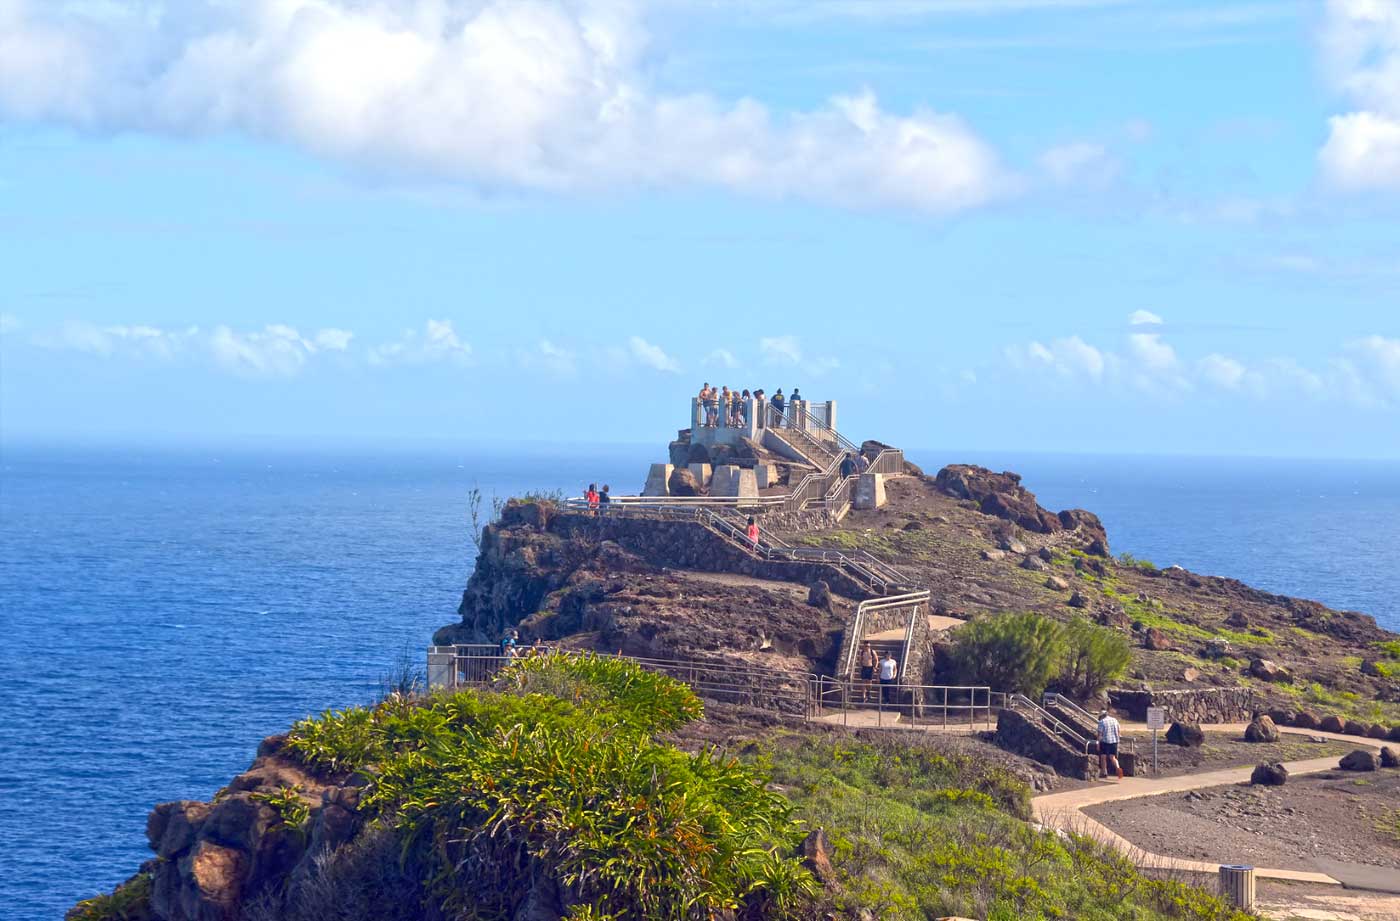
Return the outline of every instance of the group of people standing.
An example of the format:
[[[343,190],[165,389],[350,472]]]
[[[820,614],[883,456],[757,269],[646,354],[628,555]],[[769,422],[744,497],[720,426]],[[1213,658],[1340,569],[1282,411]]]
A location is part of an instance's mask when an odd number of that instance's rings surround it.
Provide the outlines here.
[[[595,483],[589,483],[584,495],[587,502],[590,514],[596,515],[607,512],[611,502],[610,489],[609,484],[604,484],[600,492]]]
[[[763,389],[749,390],[732,390],[726,386],[715,388],[705,381],[698,396],[704,411],[703,426],[710,428],[718,427],[722,418],[726,427],[742,427],[747,424],[748,403],[752,399],[758,401],[760,405],[767,403],[772,406],[773,414],[769,424],[781,428],[787,408],[802,401],[799,388],[794,388],[790,397],[784,395],[780,387],[770,400]]]

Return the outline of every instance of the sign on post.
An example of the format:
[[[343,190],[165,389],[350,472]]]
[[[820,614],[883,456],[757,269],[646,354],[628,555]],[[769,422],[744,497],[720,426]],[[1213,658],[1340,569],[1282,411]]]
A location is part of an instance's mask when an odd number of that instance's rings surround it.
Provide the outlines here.
[[[1147,727],[1152,731],[1153,741],[1153,773],[1155,776],[1158,772],[1158,733],[1165,725],[1165,707],[1147,707],[1146,718]]]

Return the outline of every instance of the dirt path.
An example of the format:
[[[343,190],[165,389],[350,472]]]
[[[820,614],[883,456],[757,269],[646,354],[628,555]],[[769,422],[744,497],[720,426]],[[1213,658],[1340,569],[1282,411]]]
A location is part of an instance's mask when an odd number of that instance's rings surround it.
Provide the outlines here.
[[[726,573],[704,572],[696,570],[674,570],[678,574],[687,579],[708,582],[735,587],[756,588],[787,595],[805,601],[809,591],[807,586],[780,580],[771,580],[737,574]],[[856,602],[832,592],[832,596],[835,601],[854,606]]]
[[[1250,766],[1211,771],[1174,777],[1130,778],[1080,789],[1048,794],[1032,799],[1033,812],[1039,821],[1050,826],[1093,836],[1126,854],[1140,866],[1216,874],[1219,864],[1171,857],[1152,853],[1130,841],[1084,813],[1085,808],[1111,802],[1248,782],[1251,771]],[[1337,885],[1341,882],[1326,873],[1274,867],[1256,867],[1256,876],[1262,878]],[[1285,763],[1291,776],[1334,770],[1338,759],[1331,756]],[[1372,749],[1378,748],[1376,740],[1326,732],[1285,729],[1281,731],[1297,734],[1316,735]],[[1241,731],[1244,724],[1225,724],[1202,727],[1219,731]],[[1239,854],[1239,860],[1252,860],[1252,854]]]

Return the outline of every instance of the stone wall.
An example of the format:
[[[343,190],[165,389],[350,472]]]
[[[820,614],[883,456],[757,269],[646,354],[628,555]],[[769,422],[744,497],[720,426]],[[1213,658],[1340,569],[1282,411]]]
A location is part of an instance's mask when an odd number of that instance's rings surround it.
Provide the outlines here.
[[[1239,687],[1205,689],[1146,691],[1140,690],[1110,689],[1108,693],[1113,709],[1135,721],[1145,720],[1147,707],[1152,706],[1165,706],[1167,722],[1218,723],[1243,722],[1251,719],[1256,703],[1251,689]]]
[[[996,744],[1003,749],[1023,755],[1050,767],[1063,776],[1085,779],[1093,778],[1096,768],[1095,759],[1071,748],[1067,744],[1022,713],[1005,707],[999,712],[995,737]]]
[[[823,530],[833,526],[832,516],[824,507],[801,510],[774,509],[764,511],[757,517],[762,527],[769,530],[783,532],[801,532]]]

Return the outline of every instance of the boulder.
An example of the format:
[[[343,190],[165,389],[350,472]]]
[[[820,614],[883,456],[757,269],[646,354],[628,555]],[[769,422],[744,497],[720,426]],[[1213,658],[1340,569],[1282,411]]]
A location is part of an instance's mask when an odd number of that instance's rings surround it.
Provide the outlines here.
[[[686,497],[703,496],[705,492],[693,473],[688,468],[677,468],[672,471],[668,483],[669,495],[677,497]]]
[[[1298,711],[1291,724],[1296,727],[1306,729],[1315,729],[1319,728],[1319,719],[1315,715],[1308,711]]]
[[[1275,724],[1281,726],[1294,726],[1297,717],[1297,713],[1291,709],[1275,708],[1268,711],[1268,714]]]
[[[1280,786],[1285,784],[1289,775],[1285,766],[1278,762],[1261,762],[1252,770],[1250,782],[1254,785]]]
[[[1143,635],[1143,648],[1154,651],[1164,651],[1173,649],[1173,644],[1165,632],[1155,627],[1149,627]]]
[[[1048,547],[1041,547],[1036,554],[1039,558],[1047,563],[1054,563],[1054,551]]]
[[[1329,715],[1321,719],[1318,723],[1318,728],[1324,732],[1341,733],[1345,730],[1345,725],[1341,719],[1334,715]]]
[[[832,597],[829,584],[823,580],[815,580],[809,587],[807,603],[811,606],[826,610],[830,610],[832,606]]]
[[[1046,571],[1049,567],[1044,561],[1037,557],[1028,555],[1024,557],[1019,564],[1020,568],[1031,571],[1040,572]]]
[[[704,444],[694,443],[689,446],[685,463],[686,465],[698,463],[705,464],[713,463],[709,449]]]
[[[999,549],[1014,554],[1023,554],[1027,552],[1026,546],[1020,541],[1010,536],[1001,538],[998,544]]]
[[[1165,738],[1168,743],[1188,748],[1200,747],[1205,741],[1204,731],[1198,723],[1174,722],[1167,730]]]
[[[1279,730],[1273,720],[1268,715],[1259,715],[1254,718],[1245,729],[1244,738],[1246,742],[1257,743],[1268,743],[1277,742],[1280,737]]]
[[[1376,753],[1365,749],[1356,749],[1341,758],[1338,765],[1341,770],[1359,772],[1372,772],[1377,770],[1379,766],[1379,758]]]
[[[1356,720],[1349,720],[1344,723],[1343,732],[1348,735],[1362,737],[1366,737],[1368,733],[1368,727]]]
[[[838,878],[830,859],[831,844],[822,827],[810,832],[802,842],[801,849],[803,864],[822,885],[830,888],[836,886]]]
[[[1260,680],[1276,683],[1292,683],[1292,675],[1283,667],[1271,660],[1262,658],[1255,658],[1250,663],[1249,672],[1252,676]]]
[[[1089,604],[1088,598],[1083,594],[1076,590],[1072,594],[1067,603],[1069,606],[1080,609],[1087,608]]]
[[[1200,654],[1205,658],[1212,660],[1218,660],[1230,656],[1232,651],[1231,646],[1228,641],[1221,639],[1211,639],[1205,645]]]
[[[1095,556],[1106,557],[1110,556],[1105,528],[1097,515],[1082,509],[1070,509],[1059,512],[1058,517],[1064,530],[1077,532],[1086,543],[1088,552]]]
[[[1200,677],[1200,671],[1194,667],[1187,666],[1181,673],[1181,679],[1188,683],[1195,683]]]
[[[1238,610],[1234,610],[1228,616],[1225,622],[1227,626],[1238,629],[1249,628],[1249,622],[1247,616],[1242,612]]]
[[[981,558],[986,561],[1000,561],[1005,559],[1008,555],[1007,551],[1000,549],[989,549],[981,551]]]
[[[1384,746],[1380,749],[1379,762],[1381,767],[1386,768],[1393,768],[1400,767],[1400,754],[1397,754],[1396,750],[1388,746]]]
[[[1044,584],[1046,588],[1059,591],[1065,591],[1069,589],[1069,582],[1060,576],[1052,574],[1046,580]]]
[[[1382,677],[1382,671],[1375,660],[1371,659],[1364,659],[1359,667],[1362,674],[1374,677]]]
[[[934,482],[938,489],[955,498],[975,501],[983,513],[1009,521],[1031,532],[1046,534],[1062,532],[1066,528],[1058,516],[1039,506],[1034,495],[1022,486],[1020,476],[1011,472],[995,473],[985,468],[969,465],[950,465],[939,471]]]
[[[1400,724],[1398,724],[1390,727],[1386,738],[1390,741],[1400,742]]]

